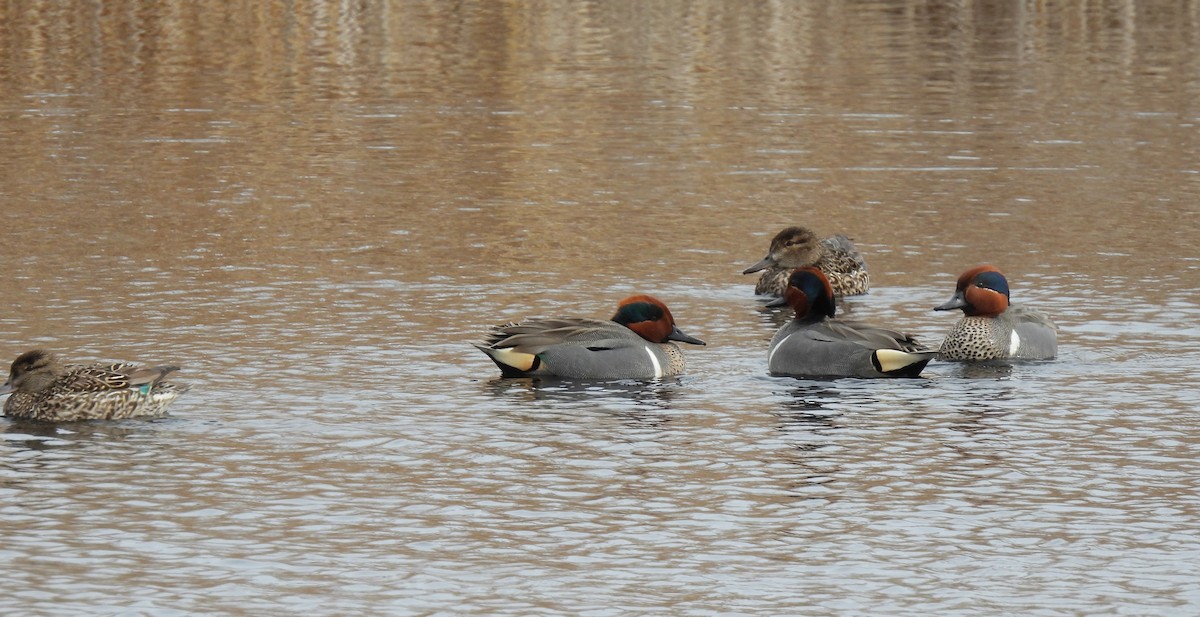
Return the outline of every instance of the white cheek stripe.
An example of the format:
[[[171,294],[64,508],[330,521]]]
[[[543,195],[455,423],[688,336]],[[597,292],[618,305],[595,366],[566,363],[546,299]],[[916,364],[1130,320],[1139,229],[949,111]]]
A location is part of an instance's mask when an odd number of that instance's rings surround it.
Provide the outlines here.
[[[1021,340],[1017,332],[1014,330],[1011,334],[1010,342],[1009,355],[1011,356],[1016,355],[1018,351],[1020,346]]]
[[[649,357],[654,368],[654,378],[660,378],[664,375],[659,360],[654,354],[654,350],[649,347],[645,347],[644,350]]]

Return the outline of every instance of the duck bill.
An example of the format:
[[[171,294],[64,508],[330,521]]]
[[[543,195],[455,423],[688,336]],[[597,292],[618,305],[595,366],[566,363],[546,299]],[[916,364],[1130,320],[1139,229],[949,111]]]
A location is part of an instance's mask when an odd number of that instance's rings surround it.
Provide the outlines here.
[[[673,327],[671,333],[667,336],[667,340],[677,341],[697,345],[707,345],[704,341],[688,335],[680,330],[676,327]]]
[[[760,271],[773,266],[777,264],[775,262],[769,255],[746,269],[741,273],[745,274],[749,274]]]
[[[12,387],[11,379],[5,382],[0,388],[0,396],[4,395],[9,394],[16,390]]]
[[[957,292],[949,301],[934,308],[935,311],[941,311],[959,309],[967,306],[967,304],[963,292]]]
[[[787,299],[781,296],[773,299],[766,303],[764,307],[770,308],[774,308],[783,307],[788,305]]]

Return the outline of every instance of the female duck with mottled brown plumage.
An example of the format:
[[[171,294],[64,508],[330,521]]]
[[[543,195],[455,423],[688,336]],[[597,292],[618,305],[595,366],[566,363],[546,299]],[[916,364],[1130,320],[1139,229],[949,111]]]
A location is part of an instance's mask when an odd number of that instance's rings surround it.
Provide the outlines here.
[[[41,348],[22,353],[12,364],[8,381],[0,389],[0,394],[10,394],[4,405],[4,415],[12,418],[45,422],[62,422],[103,419],[107,420],[140,417],[156,417],[165,415],[167,407],[189,386],[163,381],[164,377],[179,368],[174,366],[143,367],[128,363],[82,365],[61,363],[53,353]]]
[[[866,294],[869,288],[869,279],[865,260],[850,239],[840,234],[821,239],[812,231],[804,227],[794,226],[782,230],[773,238],[766,257],[742,272],[748,274],[765,270],[759,279],[755,289],[755,294],[779,297],[783,295],[788,286],[788,280],[795,268],[813,266],[821,270],[831,285],[835,296],[850,296]]]

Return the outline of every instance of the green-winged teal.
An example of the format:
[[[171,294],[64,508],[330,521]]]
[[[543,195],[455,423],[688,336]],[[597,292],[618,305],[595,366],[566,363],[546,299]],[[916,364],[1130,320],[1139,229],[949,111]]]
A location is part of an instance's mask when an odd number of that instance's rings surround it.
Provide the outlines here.
[[[682,352],[671,340],[701,345],[705,343],[680,331],[675,325],[671,312],[664,303],[646,294],[623,299],[611,321],[576,317],[537,319],[496,327],[482,344],[475,345],[494,361],[505,377],[547,376],[581,379],[652,379],[680,374],[685,364]]]
[[[951,361],[1034,360],[1053,359],[1057,352],[1056,327],[1046,315],[1038,311],[1010,303],[1010,293],[1006,277],[992,265],[980,265],[965,272],[958,278],[954,297],[934,309],[939,311],[961,309],[964,315],[952,328],[942,343],[939,359]]]
[[[174,366],[144,367],[126,363],[85,365],[63,364],[49,351],[38,349],[22,353],[12,364],[8,381],[0,389],[0,394],[11,394],[4,405],[4,415],[19,419],[52,422],[163,416],[169,404],[187,390],[187,386],[161,381],[168,374],[178,369]]]
[[[769,345],[768,368],[772,374],[805,377],[917,377],[937,352],[921,345],[910,335],[860,322],[836,319],[834,292],[828,279],[820,269],[811,266],[793,270],[783,297],[771,304],[789,304],[795,311],[795,318],[778,330]]]
[[[742,272],[746,274],[765,270],[756,284],[755,293],[761,295],[782,296],[788,285],[788,279],[795,268],[814,266],[822,271],[831,285],[835,296],[849,296],[867,294],[869,287],[869,278],[865,261],[851,240],[842,234],[820,239],[812,231],[804,227],[795,226],[784,229],[773,238],[766,257]]]

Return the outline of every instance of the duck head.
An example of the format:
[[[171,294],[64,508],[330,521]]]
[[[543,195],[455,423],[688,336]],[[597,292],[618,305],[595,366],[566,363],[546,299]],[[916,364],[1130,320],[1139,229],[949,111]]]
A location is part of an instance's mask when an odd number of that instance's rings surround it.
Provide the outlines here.
[[[795,268],[812,265],[818,262],[822,255],[820,240],[812,231],[806,228],[797,226],[784,229],[773,238],[767,256],[755,264],[744,270],[742,274],[749,274],[771,267]]]
[[[63,371],[56,358],[51,352],[41,349],[35,349],[22,354],[11,364],[9,380],[0,389],[0,394],[7,394],[17,391],[29,393],[36,393],[47,387],[55,381]]]
[[[782,306],[786,304],[792,307],[798,319],[817,319],[835,316],[836,308],[832,286],[821,270],[810,266],[794,270],[789,276],[788,285],[782,297],[771,302],[767,306]]]
[[[1008,309],[1010,296],[1007,280],[998,269],[990,265],[981,265],[964,272],[958,279],[954,296],[947,302],[934,308],[937,311],[961,309],[966,316],[981,316],[996,317]]]
[[[612,320],[629,328],[647,340],[656,343],[664,343],[668,341],[677,341],[699,345],[706,345],[704,341],[685,334],[676,327],[673,317],[665,304],[657,299],[647,295],[637,295],[626,298],[620,302]]]

